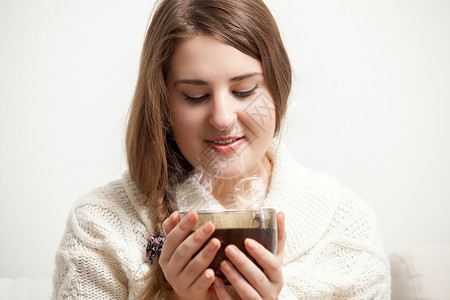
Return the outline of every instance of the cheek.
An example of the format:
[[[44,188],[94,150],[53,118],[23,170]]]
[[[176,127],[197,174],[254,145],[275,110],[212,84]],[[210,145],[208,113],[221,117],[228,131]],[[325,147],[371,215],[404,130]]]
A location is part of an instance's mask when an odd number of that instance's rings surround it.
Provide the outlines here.
[[[181,131],[189,131],[189,128],[196,128],[198,132],[201,127],[202,122],[201,115],[197,113],[193,113],[186,110],[179,113],[174,113],[172,116],[173,127],[176,128]]]
[[[190,153],[196,150],[197,145],[201,138],[202,128],[202,121],[198,114],[192,112],[188,110],[184,110],[180,111],[172,110],[172,129],[173,135],[178,146],[185,156],[189,156],[189,152]]]
[[[267,97],[260,96],[256,99],[242,111],[241,119],[245,125],[252,133],[256,137],[260,138],[273,137],[276,125],[276,118],[275,107],[272,99]]]
[[[182,105],[177,104],[172,106],[171,112],[172,124],[172,128],[176,131],[181,131],[187,126],[192,126],[191,123],[192,125],[194,119],[189,111],[190,110],[185,109]]]

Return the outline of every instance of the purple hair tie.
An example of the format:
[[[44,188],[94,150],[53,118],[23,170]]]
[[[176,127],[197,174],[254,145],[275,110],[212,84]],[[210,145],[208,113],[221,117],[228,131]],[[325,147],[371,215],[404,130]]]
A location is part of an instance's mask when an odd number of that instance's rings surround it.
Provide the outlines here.
[[[152,235],[149,239],[146,249],[146,256],[150,261],[152,265],[157,255],[161,253],[163,244],[164,244],[166,238],[164,234],[165,233],[162,233],[158,235]]]

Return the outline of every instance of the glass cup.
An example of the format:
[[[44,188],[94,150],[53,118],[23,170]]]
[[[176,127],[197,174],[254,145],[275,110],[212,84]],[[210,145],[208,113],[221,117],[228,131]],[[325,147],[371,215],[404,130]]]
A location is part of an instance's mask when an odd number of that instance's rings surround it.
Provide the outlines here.
[[[246,238],[252,238],[258,242],[275,255],[277,247],[277,229],[276,210],[272,208],[262,208],[254,210],[236,210],[214,211],[197,211],[198,216],[198,220],[193,229],[193,231],[210,220],[215,226],[215,231],[205,244],[204,247],[208,243],[210,239],[215,237],[221,242],[221,246],[218,252],[209,267],[215,271],[216,276],[221,277],[227,284],[227,281],[220,268],[220,263],[227,258],[224,252],[226,246],[232,244],[237,247],[254,262],[257,266],[261,268],[245,249],[244,242]],[[180,212],[180,218],[184,217],[189,211]]]

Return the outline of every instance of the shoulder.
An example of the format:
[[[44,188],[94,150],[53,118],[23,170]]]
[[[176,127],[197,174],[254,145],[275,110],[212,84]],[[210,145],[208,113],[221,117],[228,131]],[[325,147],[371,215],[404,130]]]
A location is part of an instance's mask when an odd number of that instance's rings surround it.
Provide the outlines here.
[[[81,218],[81,212],[90,213],[94,214],[101,219],[110,212],[115,212],[119,214],[127,208],[130,204],[128,195],[127,195],[123,186],[122,180],[115,180],[103,186],[94,189],[81,196],[74,204],[71,211],[76,216]]]
[[[113,181],[104,186],[96,188],[84,195],[74,203],[68,218],[65,237],[61,246],[64,246],[64,241],[70,242],[74,239],[81,241],[87,246],[98,249],[108,247],[116,243],[123,242],[129,239],[137,239],[133,236],[137,233],[143,236],[138,239],[143,239],[149,229],[149,224],[146,215],[144,202],[138,197],[139,193],[129,180],[129,176],[125,174],[121,179]],[[68,235],[72,237],[67,239]]]
[[[333,215],[337,213],[348,213],[355,216],[359,215],[368,216],[373,214],[368,205],[355,193],[341,184],[334,176],[311,169],[297,162],[289,150],[282,144],[273,156],[274,165],[272,174],[271,191],[277,193],[270,196],[277,198],[283,197],[277,202],[285,202],[295,209],[308,210],[309,207],[316,209],[323,205],[321,212],[326,211]],[[314,212],[309,213],[314,214]]]
[[[307,186],[322,186],[322,187],[339,185],[338,180],[332,176],[309,168],[301,164],[296,160],[287,146],[281,143],[276,143],[274,142],[269,149],[268,153],[273,165],[273,178],[282,180],[275,180],[275,184],[281,183],[286,184],[292,184],[296,187],[301,188]]]
[[[330,225],[330,232],[339,233],[349,238],[356,239],[362,242],[374,241],[377,234],[376,218],[374,212],[364,200],[358,195],[352,191],[342,186],[340,200],[336,210],[331,224]]]
[[[117,208],[126,208],[129,206],[133,206],[133,202],[144,200],[144,197],[140,193],[137,187],[130,177],[128,173],[124,173],[122,178],[112,181],[105,185],[96,188],[81,196],[75,203],[73,207],[75,209],[79,207],[92,205],[97,206],[108,207],[112,209]]]
[[[288,232],[291,237],[290,247],[292,251],[288,251],[292,259],[314,247],[325,236],[330,234],[334,236],[339,235],[344,238],[360,243],[370,240],[378,242],[375,216],[371,209],[358,195],[342,185],[337,179],[330,175],[312,170],[298,163],[287,148],[281,145],[274,156],[274,170],[269,197],[272,205],[285,212]]]

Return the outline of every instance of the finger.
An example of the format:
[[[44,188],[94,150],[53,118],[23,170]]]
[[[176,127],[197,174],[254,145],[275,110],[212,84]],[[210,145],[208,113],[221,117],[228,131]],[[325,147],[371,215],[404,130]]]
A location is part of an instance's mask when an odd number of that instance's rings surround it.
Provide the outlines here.
[[[169,261],[175,250],[185,239],[190,233],[198,218],[197,214],[194,212],[190,212],[183,218],[178,223],[171,231],[166,237],[166,239],[160,258],[160,264],[164,265],[165,263]]]
[[[189,288],[188,290],[192,291],[192,293],[198,293],[198,291],[204,291],[208,290],[213,283],[215,279],[215,275],[213,270],[209,268],[205,270],[202,273]]]
[[[185,267],[180,275],[180,281],[186,282],[199,290],[203,287],[202,282],[202,278],[201,274],[204,273],[205,269],[210,265],[217,253],[220,248],[221,242],[216,238],[212,238],[208,243],[193,259],[189,261],[186,267]],[[209,285],[205,287],[208,288],[213,282],[209,282]],[[199,277],[200,281],[197,279]]]
[[[251,286],[229,261],[222,261],[221,266],[220,266],[223,273],[236,291],[242,299],[259,299],[261,298],[257,291]]]
[[[217,277],[216,278],[214,282],[214,286],[215,292],[219,300],[233,300],[232,296],[231,296],[226,287],[222,279],[221,279]]]
[[[287,236],[285,229],[285,216],[283,212],[279,212],[277,215],[277,231],[278,241],[277,252],[276,256],[280,259],[280,263],[282,263],[282,259]]]
[[[281,267],[281,261],[278,259],[269,251],[263,246],[254,240],[247,237],[244,242],[245,247],[248,252],[257,262],[263,269],[264,273],[267,277],[270,282],[274,283],[278,283],[283,282],[283,277]]]
[[[230,260],[234,266],[250,284],[253,288],[257,290],[260,295],[266,294],[267,288],[270,288],[270,281],[260,268],[253,262],[241,251],[234,245],[230,245],[225,248],[225,253]],[[276,258],[272,255],[273,259]]]
[[[172,213],[169,218],[168,218],[164,221],[162,226],[164,234],[167,236],[178,223],[179,217],[179,213],[180,212],[176,211]]]
[[[189,278],[192,278],[191,282],[195,279],[194,275],[188,272],[193,270],[192,269],[184,270],[188,265],[196,253],[202,248],[213,233],[215,229],[214,225],[210,222],[207,222],[200,227],[187,237],[174,251],[171,258],[170,267],[173,272],[179,272],[183,270],[184,274],[185,272]],[[194,264],[195,268],[200,272],[204,270],[208,265],[199,270],[198,264]],[[197,272],[195,275],[200,275]]]

